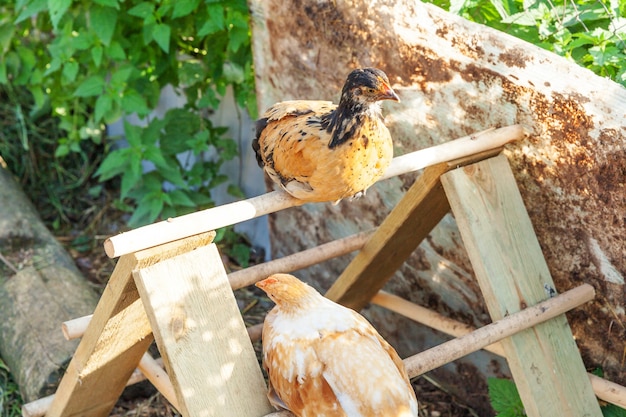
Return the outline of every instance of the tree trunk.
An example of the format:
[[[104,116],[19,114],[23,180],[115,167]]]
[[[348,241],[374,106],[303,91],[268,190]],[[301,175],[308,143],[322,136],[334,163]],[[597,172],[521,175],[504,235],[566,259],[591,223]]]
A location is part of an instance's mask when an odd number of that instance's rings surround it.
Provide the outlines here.
[[[0,168],[0,252],[2,256],[0,266],[0,355],[9,367],[19,386],[24,400],[28,402],[54,392],[58,381],[77,346],[77,341],[67,342],[62,335],[61,322],[91,313],[97,302],[97,296],[76,267],[72,259],[43,224],[36,210],[7,170]]]

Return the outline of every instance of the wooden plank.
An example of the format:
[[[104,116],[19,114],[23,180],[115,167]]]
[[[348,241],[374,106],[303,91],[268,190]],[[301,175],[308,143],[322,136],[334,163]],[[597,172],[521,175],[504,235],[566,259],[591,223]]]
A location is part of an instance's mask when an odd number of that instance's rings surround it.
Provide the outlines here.
[[[448,172],[441,177],[443,184],[491,316],[494,321],[550,298],[550,291],[555,287],[506,157],[499,156],[494,158]],[[602,416],[587,376],[578,350],[565,316],[562,315],[547,322],[516,334],[502,342],[508,362],[528,415],[533,417],[562,415],[591,416]]]
[[[328,298],[358,311],[364,307],[375,294],[379,291],[406,259],[450,209],[439,178],[450,168],[444,163],[427,168],[375,232],[331,287],[324,296]]]
[[[131,274],[134,269],[151,265],[182,252],[194,249],[197,245],[210,243],[214,236],[213,232],[197,236],[121,257],[110,279],[94,312],[93,317],[61,381],[47,415],[51,417],[62,416],[76,416],[103,417],[108,415],[118,399],[128,380],[153,339],[151,328]]]
[[[235,417],[257,417],[273,411],[266,397],[266,386],[251,343],[216,246],[209,245],[161,262],[153,266],[136,270],[133,275],[154,331],[155,337],[179,401],[179,411],[186,417],[208,417],[212,416]]]

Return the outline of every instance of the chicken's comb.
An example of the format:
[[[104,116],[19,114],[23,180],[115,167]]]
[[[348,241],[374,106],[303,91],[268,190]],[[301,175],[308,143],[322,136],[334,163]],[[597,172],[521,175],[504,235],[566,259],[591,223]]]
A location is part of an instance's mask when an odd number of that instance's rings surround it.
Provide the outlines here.
[[[260,281],[255,284],[257,287],[261,287],[269,284],[273,284],[277,282],[278,280],[275,278],[271,276],[267,278],[264,278],[266,279]]]

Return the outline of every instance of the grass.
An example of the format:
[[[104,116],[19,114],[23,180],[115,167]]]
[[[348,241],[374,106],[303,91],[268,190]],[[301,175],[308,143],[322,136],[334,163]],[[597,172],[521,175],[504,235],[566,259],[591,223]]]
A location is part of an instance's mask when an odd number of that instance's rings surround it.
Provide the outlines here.
[[[0,357],[0,410],[2,410],[1,417],[16,417],[21,416],[21,407],[23,403],[18,386],[13,379],[9,369]]]

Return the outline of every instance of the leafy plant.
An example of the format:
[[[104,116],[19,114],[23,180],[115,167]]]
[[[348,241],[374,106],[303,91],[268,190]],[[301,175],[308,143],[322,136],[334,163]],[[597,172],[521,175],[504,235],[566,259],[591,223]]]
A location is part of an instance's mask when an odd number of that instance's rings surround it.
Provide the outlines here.
[[[12,377],[8,368],[2,359],[0,359],[0,408],[2,417],[17,417],[21,416],[21,407],[23,403],[18,387]]]
[[[491,404],[498,417],[522,417],[526,416],[522,402],[518,391],[513,381],[507,379],[495,378],[488,378],[488,387]],[[613,404],[606,404],[601,406],[601,409],[603,417],[626,417],[626,410]],[[598,374],[598,372],[593,373]]]
[[[580,0],[575,2],[566,0],[448,0],[433,0],[432,3],[470,20],[493,27],[570,59],[602,76],[608,77],[626,87],[626,2],[615,0]]]
[[[210,190],[227,179],[219,174],[220,165],[237,154],[236,142],[224,137],[225,129],[211,125],[208,116],[218,105],[227,88],[231,85],[237,103],[255,116],[254,81],[250,45],[249,14],[245,0],[224,1],[198,0],[165,1],[117,0],[18,0],[0,5],[0,83],[16,88],[25,87],[32,93],[34,105],[28,116],[50,112],[58,118],[60,128],[67,134],[57,140],[54,156],[61,158],[81,151],[87,142],[104,143],[109,151],[97,172],[101,180],[121,177],[120,207],[133,212],[130,222],[132,226],[211,205]],[[184,108],[171,110],[162,119],[150,118],[151,111],[157,107],[162,88],[172,85],[186,100]],[[105,135],[106,125],[128,115],[135,115],[145,123],[142,127],[125,123],[124,129],[128,147]],[[151,166],[151,172],[142,176],[142,168],[146,164]]]

